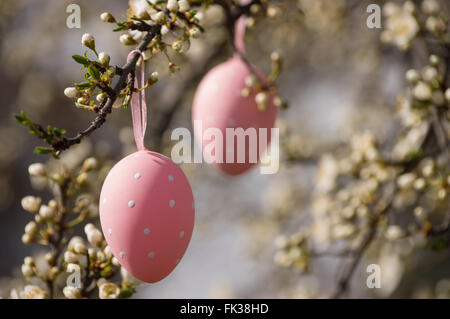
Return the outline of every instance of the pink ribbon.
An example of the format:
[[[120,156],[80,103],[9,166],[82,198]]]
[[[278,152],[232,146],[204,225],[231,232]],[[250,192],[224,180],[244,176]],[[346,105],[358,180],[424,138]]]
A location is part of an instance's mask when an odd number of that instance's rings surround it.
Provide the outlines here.
[[[244,54],[245,52],[244,38],[245,34],[246,24],[246,18],[245,16],[241,16],[237,21],[235,24],[235,31],[234,44],[236,49],[239,53]]]
[[[234,44],[236,49],[239,53],[244,54],[245,52],[244,39],[246,27],[246,16],[244,15],[239,18],[235,24],[235,33]],[[238,3],[242,6],[247,5],[252,1],[250,0],[239,0]]]
[[[132,93],[131,100],[131,108],[133,127],[133,131],[136,144],[139,151],[145,150],[144,143],[144,139],[147,123],[147,107],[145,97],[145,91],[143,88],[137,95]],[[133,50],[128,54],[127,61],[128,61],[132,58],[133,54],[137,53],[140,55],[142,60],[141,65],[141,89],[145,86],[145,76],[144,58],[142,52],[138,50]],[[139,89],[137,77],[135,77],[134,84],[134,89]]]

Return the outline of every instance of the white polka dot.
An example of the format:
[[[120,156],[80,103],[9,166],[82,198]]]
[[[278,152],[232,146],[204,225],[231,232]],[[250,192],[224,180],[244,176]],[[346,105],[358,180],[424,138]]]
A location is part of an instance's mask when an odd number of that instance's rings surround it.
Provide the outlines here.
[[[106,204],[107,200],[105,197],[102,202],[104,203],[102,204]]]
[[[150,252],[148,255],[148,258],[152,258],[156,255],[155,254],[154,252]]]
[[[140,179],[142,175],[140,173],[136,173],[134,177],[136,180]]]
[[[123,258],[125,257],[126,253],[123,251],[122,250],[119,254],[120,258],[124,259]]]
[[[179,234],[179,238],[183,238],[184,234],[184,231],[181,231]]]
[[[177,260],[176,259],[175,264],[177,264],[181,261],[180,260],[178,257]]]
[[[128,203],[128,205],[131,209],[132,208],[135,206],[135,202],[132,200],[131,199]]]
[[[168,178],[170,182],[174,181],[174,177],[171,175],[169,175]]]
[[[108,234],[111,235],[112,235],[112,230],[110,227],[108,230]]]
[[[175,205],[175,200],[170,200],[169,205],[172,209]]]
[[[145,228],[144,230],[144,234],[147,235],[150,233],[150,232],[149,228]]]

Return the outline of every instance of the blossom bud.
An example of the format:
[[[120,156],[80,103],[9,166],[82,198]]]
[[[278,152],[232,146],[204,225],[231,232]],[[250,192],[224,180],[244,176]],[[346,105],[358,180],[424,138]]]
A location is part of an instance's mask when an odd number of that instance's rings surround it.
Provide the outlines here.
[[[106,96],[106,94],[104,93],[99,93],[96,97],[97,102],[101,103],[105,100]]]
[[[144,6],[139,6],[139,7],[135,9],[135,13],[136,17],[140,19],[149,20],[150,18],[149,14],[146,7]]]
[[[34,275],[34,271],[32,267],[28,265],[24,264],[21,267],[22,274],[26,277],[30,277]]]
[[[257,103],[258,109],[258,110],[263,111],[267,109],[267,105],[268,97],[266,92],[259,92],[255,97],[255,102]]]
[[[86,105],[88,101],[89,100],[85,97],[81,97],[77,99],[77,103],[79,104]]]
[[[50,265],[53,265],[55,260],[54,255],[53,253],[49,252],[45,254],[44,258],[46,262]]]
[[[66,87],[64,91],[65,96],[69,98],[74,99],[78,97],[80,93],[75,87]]]
[[[93,169],[97,168],[98,164],[97,160],[93,157],[89,157],[91,158],[87,158],[84,162],[82,168],[85,171],[89,171]]]
[[[87,235],[91,230],[95,230],[97,228],[93,225],[95,224],[89,223],[85,225],[84,230],[85,234]]]
[[[24,258],[24,264],[29,266],[31,267],[35,266],[35,262],[33,258],[34,257],[28,256]]]
[[[180,52],[182,48],[182,40],[178,40],[174,41],[171,45],[172,49],[177,52]]]
[[[189,34],[192,38],[196,39],[200,37],[201,33],[201,31],[196,27],[192,27],[194,28],[189,29]]]
[[[413,90],[413,95],[416,99],[424,101],[426,100],[430,100],[432,96],[432,91],[429,85],[424,82],[420,81],[421,82],[417,83]]]
[[[77,179],[76,179],[78,184],[81,185],[85,184],[87,182],[88,178],[88,176],[86,172],[84,172],[80,173],[77,177]]]
[[[82,37],[82,42],[81,40],[82,45],[87,47],[92,50],[95,50],[95,38],[91,35],[89,33],[85,33]]]
[[[93,248],[89,248],[88,251],[88,255],[90,259],[95,259],[96,257],[96,250]]]
[[[55,200],[53,199],[49,201],[48,204],[49,207],[54,210],[57,210],[58,206],[58,202]]]
[[[178,0],[179,11],[181,12],[185,12],[189,10],[190,9],[190,5],[188,0],[180,0],[179,2]]]
[[[109,65],[110,61],[110,57],[107,53],[103,52],[99,53],[99,62],[104,66],[107,68]]]
[[[439,66],[441,61],[439,56],[432,54],[431,56],[430,54],[429,61],[432,66],[438,67]]]
[[[40,216],[45,219],[50,219],[54,217],[54,213],[55,213],[50,207],[46,205],[42,205],[40,208],[39,213]]]
[[[156,72],[154,72],[151,74],[149,80],[151,85],[152,84],[153,84],[157,82],[159,78],[159,73],[155,71]]]
[[[253,75],[248,75],[245,79],[245,85],[248,87],[254,87],[257,83],[258,82],[257,78]]]
[[[449,88],[447,89],[446,89],[445,94],[445,98],[449,104],[450,102],[450,88]]]
[[[63,288],[63,293],[66,298],[71,299],[77,299],[81,298],[81,293],[80,289],[72,286],[67,286]]]
[[[21,239],[24,244],[27,244],[32,242],[34,238],[30,234],[26,234],[26,233],[22,235]]]
[[[417,83],[421,78],[419,72],[413,69],[411,69],[406,72],[406,76],[405,76],[407,81],[413,84]]]
[[[113,265],[118,267],[119,265],[120,267],[120,264],[117,258],[115,257],[113,257],[111,262],[112,262]]]
[[[25,227],[25,233],[32,235],[32,236],[36,234],[39,230],[39,228],[36,222],[32,221],[30,221]]]
[[[107,245],[104,249],[104,253],[105,257],[109,259],[113,257],[113,254],[111,249],[110,246]]]
[[[177,12],[179,8],[179,6],[177,0],[168,0],[167,5],[167,9],[172,12]]]
[[[105,259],[105,255],[102,251],[98,251],[96,255],[96,257],[97,261],[101,262],[105,261],[106,257]]]
[[[163,36],[169,33],[170,31],[170,29],[165,25],[164,24],[161,28],[161,32],[160,30],[162,36]]]
[[[44,165],[40,163],[32,163],[28,168],[29,175],[33,177],[45,177],[46,175],[46,170]]]
[[[101,232],[97,229],[91,229],[87,234],[87,238],[89,242],[90,243],[94,246],[100,246],[100,245],[102,242],[103,238]]]
[[[438,13],[440,9],[439,3],[435,0],[424,0],[422,3],[421,7],[423,12],[428,15],[432,15]]]
[[[270,57],[272,61],[277,62],[281,60],[281,57],[279,53],[277,52],[272,52],[270,56]]]
[[[274,6],[271,6],[267,8],[267,16],[271,18],[273,18],[279,15],[281,12],[279,8]]]
[[[132,45],[136,44],[136,42],[132,37],[132,36],[128,34],[124,34],[120,36],[120,42],[124,45]]]
[[[112,14],[108,12],[103,12],[100,16],[100,17],[103,22],[112,23],[116,22],[116,20]]]
[[[76,254],[70,251],[66,251],[64,254],[64,261],[67,263],[79,263],[78,258]]]
[[[31,213],[35,213],[38,212],[41,204],[41,198],[36,197],[32,196],[26,196],[21,200],[21,204],[23,208],[23,209]]]
[[[74,252],[78,254],[85,254],[87,250],[87,249],[84,243],[80,242],[76,243],[75,243],[73,247]]]
[[[102,299],[117,299],[120,293],[120,288],[114,283],[103,283],[99,288],[99,298]]]
[[[33,285],[26,285],[24,288],[23,292],[19,293],[21,294],[21,298],[26,299],[44,299],[48,298],[48,295],[46,291],[41,289],[37,286]]]
[[[166,16],[164,12],[160,11],[151,16],[151,19],[161,25],[166,23]]]

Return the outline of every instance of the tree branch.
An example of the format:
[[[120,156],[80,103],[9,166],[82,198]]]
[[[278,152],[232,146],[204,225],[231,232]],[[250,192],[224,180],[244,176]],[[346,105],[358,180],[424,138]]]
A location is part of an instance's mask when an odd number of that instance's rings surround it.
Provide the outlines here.
[[[99,113],[92,123],[84,130],[80,132],[75,136],[70,138],[63,138],[51,147],[56,151],[63,151],[75,144],[79,144],[82,140],[104,124],[108,115],[112,111],[112,107],[117,98],[118,95],[122,89],[126,87],[129,75],[134,71],[137,62],[139,58],[139,54],[135,54],[121,69],[121,74],[119,79],[113,89],[109,92],[106,103],[104,105],[99,111]],[[147,34],[144,37],[137,49],[143,52],[147,49],[147,47],[154,37],[160,33],[161,26],[157,25],[146,25]],[[140,23],[142,30],[144,25],[145,24]]]

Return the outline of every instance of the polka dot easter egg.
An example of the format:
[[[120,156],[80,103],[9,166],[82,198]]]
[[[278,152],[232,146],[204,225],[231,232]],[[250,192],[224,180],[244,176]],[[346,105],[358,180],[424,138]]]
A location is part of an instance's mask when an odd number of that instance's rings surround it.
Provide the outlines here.
[[[277,109],[273,102],[273,97],[269,96],[266,110],[259,110],[255,100],[255,93],[247,97],[242,96],[241,92],[245,87],[245,78],[251,74],[247,66],[240,57],[236,56],[231,59],[215,67],[204,77],[196,91],[193,103],[192,117],[195,137],[197,142],[202,147],[204,158],[216,168],[228,175],[238,175],[247,171],[259,161],[260,156],[265,149],[259,145],[267,147],[271,137],[271,129],[274,125],[277,113]],[[222,145],[216,143],[216,134],[213,138],[208,132],[213,132],[209,129],[220,129],[223,141]],[[251,140],[248,136],[244,136],[246,142],[239,144],[239,135],[243,133],[256,133],[256,139]],[[227,128],[234,130],[235,136],[227,135]],[[244,154],[244,157],[238,158],[239,153]],[[234,142],[230,144],[230,138],[234,138]],[[215,147],[222,149],[211,151]],[[266,131],[263,137],[261,131]],[[260,139],[264,139],[261,145]],[[247,129],[255,129],[250,131]],[[232,151],[231,155],[227,156]]]
[[[172,272],[183,256],[187,248],[191,238],[194,222],[194,203],[191,188],[187,179],[182,170],[170,159],[160,154],[146,150],[141,150],[126,157],[117,163],[111,170],[107,176],[101,191],[100,200],[100,214],[101,226],[107,242],[115,256],[126,270],[141,281],[152,283],[162,280]]]

